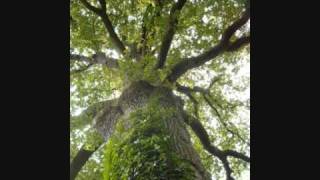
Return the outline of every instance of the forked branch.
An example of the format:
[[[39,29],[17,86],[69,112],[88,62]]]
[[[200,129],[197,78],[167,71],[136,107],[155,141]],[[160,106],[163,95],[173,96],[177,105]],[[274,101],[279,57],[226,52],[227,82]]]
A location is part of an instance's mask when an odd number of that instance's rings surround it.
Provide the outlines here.
[[[181,76],[189,70],[200,66],[216,57],[226,51],[235,51],[237,50],[244,45],[249,43],[250,39],[250,37],[248,36],[242,37],[238,39],[233,42],[229,42],[234,33],[239,29],[249,20],[250,16],[250,8],[248,8],[243,14],[241,18],[236,21],[226,29],[222,36],[222,38],[218,44],[202,54],[189,58],[185,58],[183,59],[172,68],[172,72],[167,77],[167,78],[170,82],[174,82]]]
[[[211,154],[216,157],[222,162],[226,172],[227,180],[233,180],[232,175],[231,177],[232,170],[227,159],[230,155],[231,156],[235,158],[240,159],[246,162],[250,163],[250,157],[249,157],[244,154],[237,152],[233,150],[221,150],[210,142],[209,136],[207,132],[199,120],[191,116],[186,113],[184,113],[184,117],[185,121],[191,128],[199,139],[204,148],[205,149]]]
[[[211,82],[209,88],[206,89],[196,86],[192,88],[185,86],[181,85],[178,83],[176,83],[177,88],[177,92],[178,91],[188,96],[191,101],[194,105],[195,111],[195,116],[198,117],[198,106],[199,104],[197,100],[193,97],[191,93],[193,92],[198,93],[200,93],[204,99],[204,100],[210,107],[215,113],[220,124],[230,133],[234,136],[235,136],[239,139],[244,143],[248,144],[250,147],[250,144],[242,138],[242,136],[237,132],[239,131],[235,131],[229,128],[228,124],[223,120],[221,115],[217,108],[213,105],[208,97],[211,97],[210,90],[211,86],[216,82],[219,80],[219,76],[218,78],[214,78]]]
[[[116,48],[119,53],[123,54],[126,48],[116,33],[110,20],[106,12],[106,1],[104,0],[99,0],[100,6],[102,7],[98,8],[93,6],[86,0],[80,0],[85,7],[96,14],[97,15],[102,19],[104,25],[108,32],[112,43]]]

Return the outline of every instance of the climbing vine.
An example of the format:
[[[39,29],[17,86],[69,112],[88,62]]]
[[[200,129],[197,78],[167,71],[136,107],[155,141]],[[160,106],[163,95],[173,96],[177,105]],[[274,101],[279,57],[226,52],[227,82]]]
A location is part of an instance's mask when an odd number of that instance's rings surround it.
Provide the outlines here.
[[[159,97],[150,100],[147,107],[139,109],[130,114],[129,118],[125,119],[121,119],[116,128],[116,132],[110,139],[106,147],[105,158],[105,168],[104,179],[108,180],[121,179],[190,179],[194,179],[194,174],[190,162],[180,157],[172,148],[172,139],[169,135],[170,133],[166,127],[165,122],[170,117],[174,116],[175,109],[171,107],[160,107],[157,104]],[[130,124],[130,129],[128,129],[128,120]]]

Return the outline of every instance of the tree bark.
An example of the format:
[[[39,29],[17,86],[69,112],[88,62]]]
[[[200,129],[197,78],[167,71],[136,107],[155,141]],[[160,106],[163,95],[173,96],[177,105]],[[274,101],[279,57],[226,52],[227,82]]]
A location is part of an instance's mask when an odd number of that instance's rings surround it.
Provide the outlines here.
[[[74,159],[70,165],[70,180],[76,179],[75,178],[81,169],[85,164],[91,156],[95,151],[95,150],[90,151],[83,148],[81,148]]]
[[[149,179],[153,177],[157,179],[189,179],[206,180],[211,179],[210,175],[205,169],[200,159],[191,142],[190,137],[183,120],[182,102],[178,97],[174,96],[171,90],[163,87],[154,87],[143,81],[139,81],[131,84],[122,94],[119,100],[117,107],[121,109],[122,115],[119,120],[107,148],[111,153],[108,154],[109,159],[108,166],[105,173],[108,179],[116,178],[135,179]],[[140,142],[152,142],[156,137],[160,137],[157,141],[158,144],[146,145]],[[152,156],[147,155],[147,150],[154,152]]]

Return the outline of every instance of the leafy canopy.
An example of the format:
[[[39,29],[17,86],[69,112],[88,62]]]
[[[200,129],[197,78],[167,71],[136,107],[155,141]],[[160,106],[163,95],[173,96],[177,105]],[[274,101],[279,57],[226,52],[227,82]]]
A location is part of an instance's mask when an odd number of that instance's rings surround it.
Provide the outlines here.
[[[196,91],[190,92],[193,99],[178,91],[175,83],[167,83],[165,79],[172,70],[173,66],[187,58],[199,55],[219,43],[222,35],[228,27],[239,18],[247,5],[247,0],[188,0],[182,9],[175,12],[172,16],[176,16],[178,20],[173,38],[164,67],[156,70],[153,68],[157,63],[162,42],[167,33],[167,28],[170,18],[170,11],[177,1],[169,0],[160,1],[154,0],[106,0],[106,11],[116,33],[126,48],[123,54],[116,50],[112,39],[102,20],[98,15],[86,8],[80,0],[70,0],[70,41],[71,53],[90,57],[99,52],[103,52],[109,57],[116,58],[120,68],[110,68],[101,64],[96,64],[85,61],[70,61],[71,81],[70,93],[71,97],[70,108],[71,114],[70,151],[72,160],[76,153],[83,144],[87,142],[87,147],[99,140],[95,133],[91,133],[90,125],[93,118],[88,110],[84,116],[78,114],[84,109],[102,101],[118,97],[128,80],[145,80],[155,85],[166,84],[185,100],[185,109],[200,120],[210,136],[211,141],[221,149],[232,149],[249,154],[249,84],[248,66],[249,62],[249,46],[245,46],[236,51],[226,52],[201,66],[188,71],[177,80],[178,84],[192,88],[200,87],[209,90],[207,94]],[[198,138],[190,131],[195,148],[199,152],[204,164],[216,179],[222,179],[225,175],[221,162],[204,150]],[[98,150],[81,171],[77,179],[102,179],[103,163],[103,150]],[[249,165],[236,159],[230,158],[234,178],[240,177],[243,172],[249,169]],[[235,33],[233,40],[249,33],[249,22]],[[143,56],[138,60],[132,60],[131,54],[145,46]],[[100,8],[98,0],[88,0],[91,5]]]

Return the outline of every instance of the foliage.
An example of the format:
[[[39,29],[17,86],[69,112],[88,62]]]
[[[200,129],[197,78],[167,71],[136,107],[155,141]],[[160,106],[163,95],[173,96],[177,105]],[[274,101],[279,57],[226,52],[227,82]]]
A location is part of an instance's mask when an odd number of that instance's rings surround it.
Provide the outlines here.
[[[140,109],[130,115],[129,119],[132,124],[129,130],[120,122],[117,128],[117,132],[108,143],[106,150],[105,171],[105,180],[122,179],[187,179],[194,179],[193,176],[191,166],[189,162],[180,158],[178,154],[174,153],[171,145],[173,143],[168,131],[165,127],[164,122],[173,115],[170,110],[162,108],[157,108],[156,103],[151,103],[154,104],[144,109]]]
[[[73,20],[70,24],[70,46],[74,52],[89,57],[98,52],[103,52],[108,56],[118,59],[119,69],[113,69],[97,64],[91,66],[87,69],[78,73],[71,73],[70,78],[70,109],[71,113],[70,128],[70,161],[83,144],[89,149],[100,140],[91,129],[90,124],[92,120],[92,110],[85,111],[79,116],[80,111],[99,102],[117,97],[127,84],[127,81],[138,80],[145,80],[154,85],[163,85],[175,90],[175,85],[163,80],[170,72],[172,67],[184,58],[197,55],[207,50],[219,42],[221,35],[229,25],[237,19],[246,5],[247,0],[188,0],[182,10],[177,14],[179,22],[168,55],[165,68],[158,70],[154,70],[161,43],[166,32],[166,28],[169,16],[169,12],[175,1],[164,0],[162,8],[157,5],[155,0],[114,0],[106,1],[107,12],[117,34],[126,46],[134,44],[138,47],[144,46],[141,40],[141,31],[144,23],[148,32],[146,36],[147,40],[145,45],[149,51],[139,60],[133,60],[128,56],[122,55],[116,52],[110,40],[110,36],[99,17],[84,7],[79,0],[70,0],[70,14]],[[199,111],[198,117],[207,130],[212,141],[221,149],[231,148],[249,154],[250,131],[249,120],[249,73],[243,71],[243,67],[248,66],[250,49],[246,47],[234,52],[224,54],[198,68],[188,72],[178,80],[180,84],[191,87],[199,86],[207,89],[212,79],[219,77],[221,78],[209,89],[210,93],[209,100],[217,110],[219,114],[208,105],[201,93],[192,93],[198,103]],[[160,155],[164,153],[171,154],[162,144],[163,149],[157,149],[155,145],[167,143],[163,132],[155,133],[148,138],[136,132],[144,132],[151,128],[165,131],[159,127],[157,123],[150,123],[150,127],[140,121],[134,121],[137,117],[151,121],[144,111],[131,116],[134,128],[122,135],[127,137],[120,140],[115,136],[107,143],[107,152],[100,150],[96,153],[94,158],[90,159],[76,179],[103,179],[102,173],[106,171],[118,171],[109,165],[111,160],[118,161],[125,167],[140,163],[144,156],[148,157],[148,154],[137,156],[136,148],[143,148],[143,151],[153,153],[153,157],[161,160],[157,166],[150,165],[150,171],[156,171],[160,168],[167,168],[160,163],[169,162]],[[216,179],[223,179],[225,175],[220,161],[206,152],[195,135],[190,131],[193,143],[202,158],[203,163]],[[240,161],[231,158],[231,165],[234,171],[234,177],[239,177],[249,167]],[[185,108],[190,114],[194,114],[194,104],[186,95],[174,91],[185,100]],[[70,61],[70,72],[86,66],[86,63]],[[128,149],[126,156],[121,156],[119,151],[122,147]],[[132,139],[140,139],[138,143],[132,143],[128,146],[124,145],[126,141],[135,141]],[[234,132],[238,133],[243,140],[226,129],[224,123]],[[171,160],[175,164],[180,159],[173,154]],[[99,7],[98,0],[88,0],[93,5]],[[156,122],[161,120],[154,113],[151,118]],[[237,34],[248,33],[248,29],[242,28]],[[125,176],[133,172],[120,173]],[[162,114],[170,114],[166,111]],[[108,156],[103,160],[104,155]],[[144,163],[151,163],[151,160]],[[120,124],[117,128],[121,128]]]

